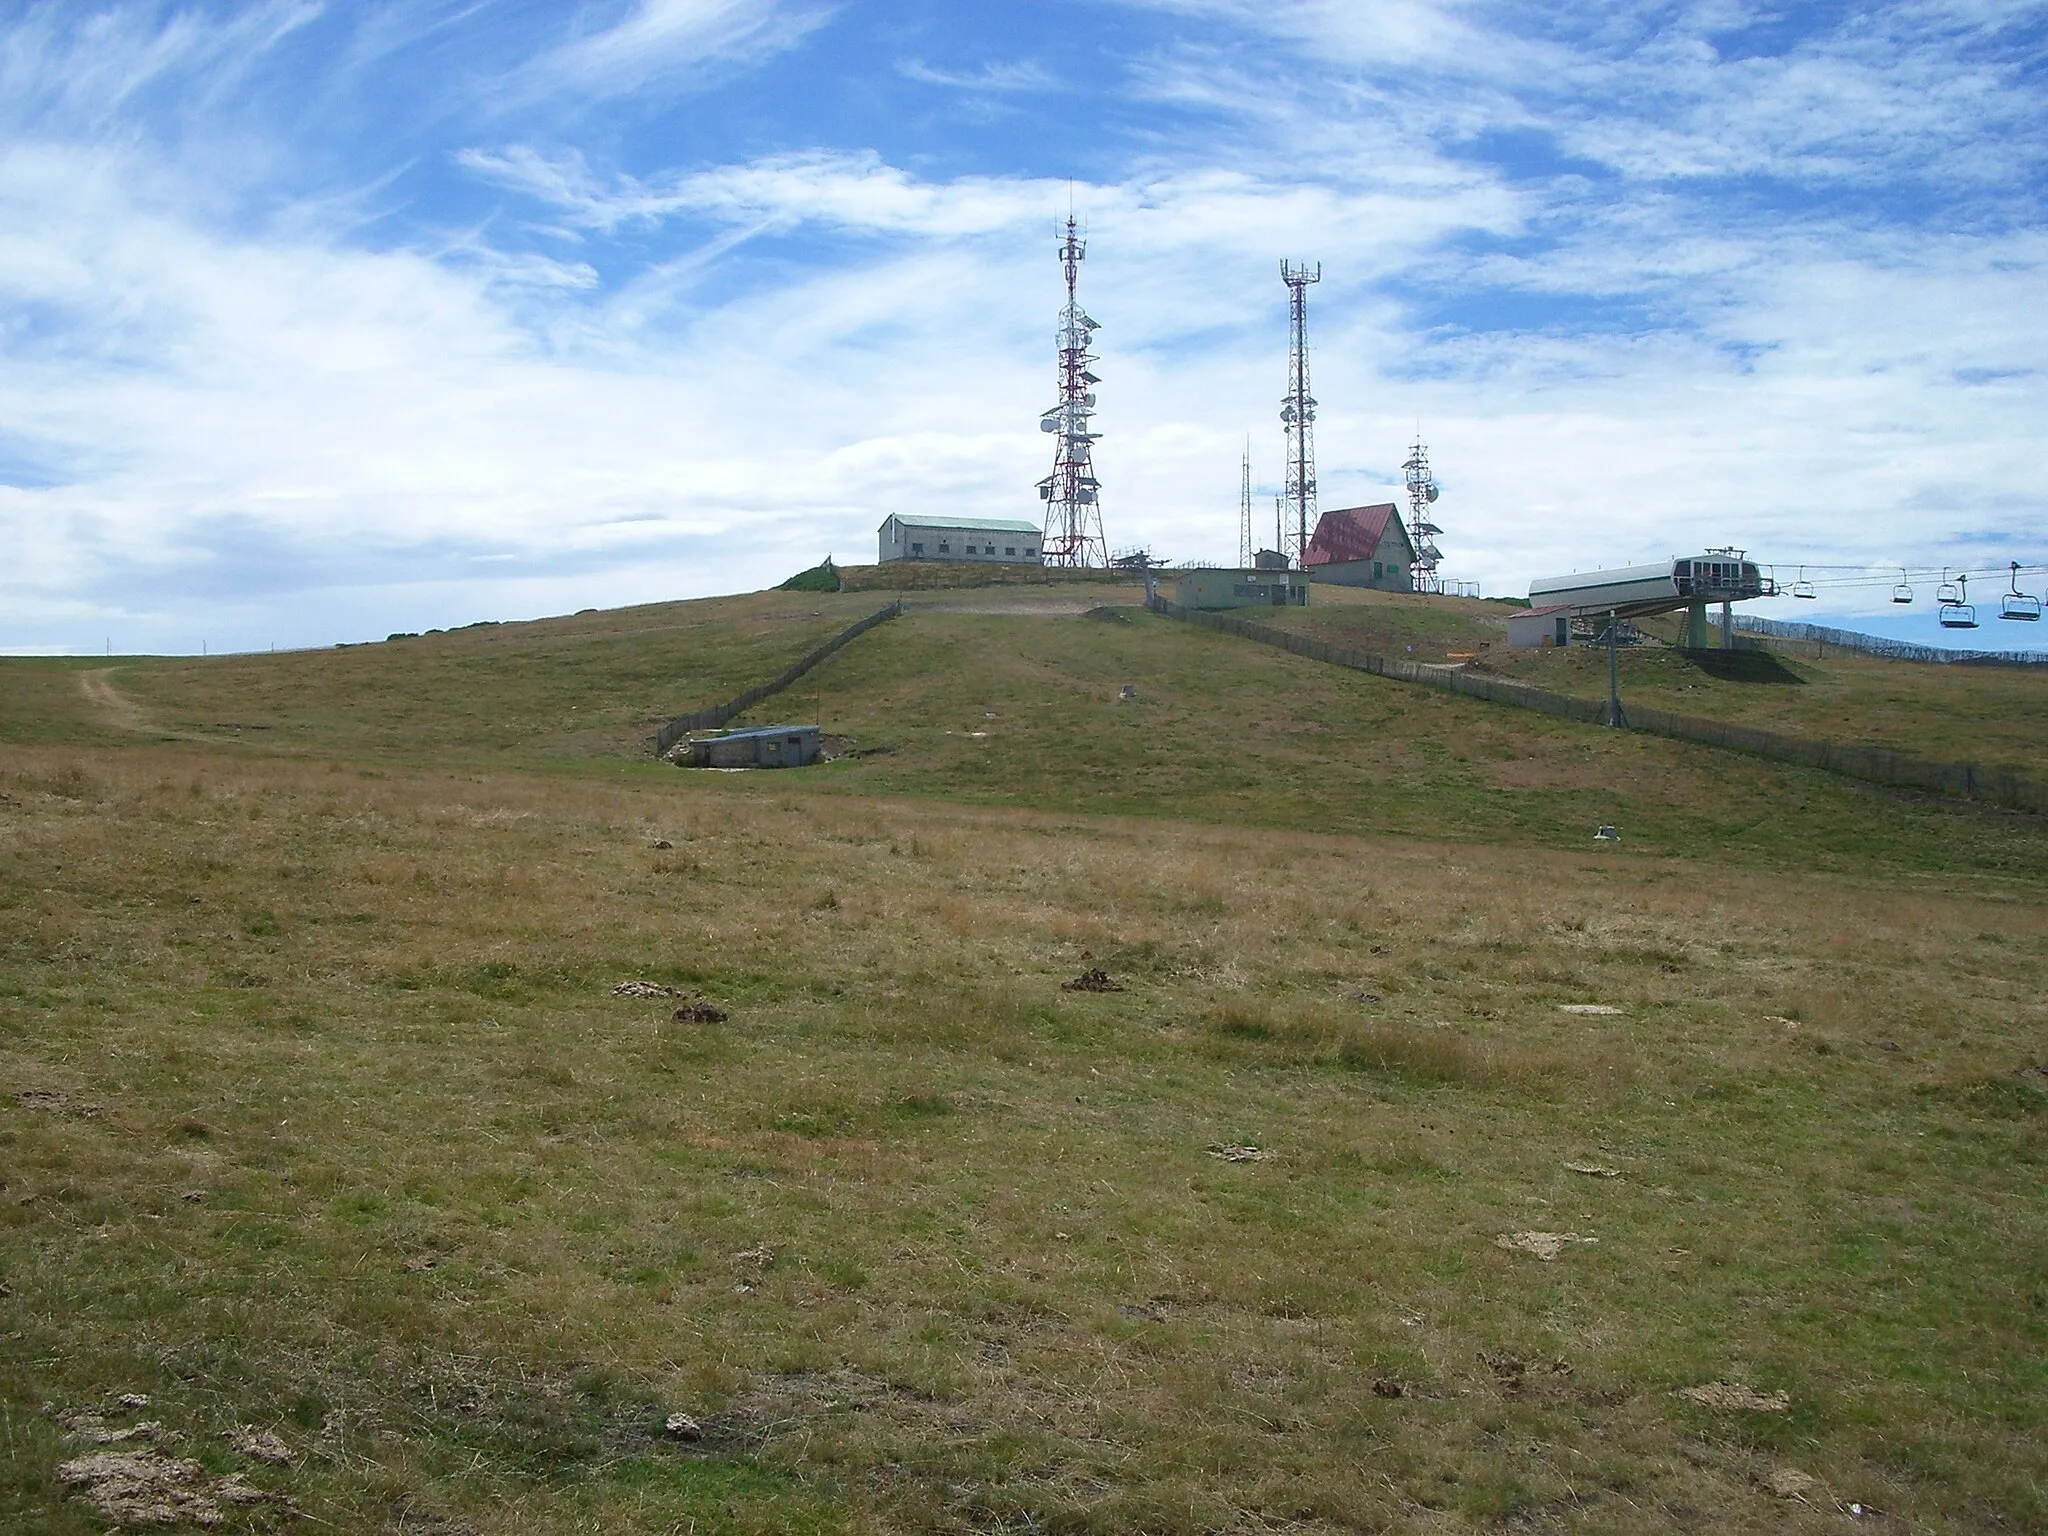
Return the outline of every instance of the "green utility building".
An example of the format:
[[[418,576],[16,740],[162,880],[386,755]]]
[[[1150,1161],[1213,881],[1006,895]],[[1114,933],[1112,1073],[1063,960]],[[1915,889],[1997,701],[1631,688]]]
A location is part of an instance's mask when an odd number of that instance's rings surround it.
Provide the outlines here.
[[[1186,571],[1180,575],[1175,601],[1183,608],[1212,610],[1251,607],[1307,606],[1310,580],[1304,572],[1281,569],[1210,568]]]

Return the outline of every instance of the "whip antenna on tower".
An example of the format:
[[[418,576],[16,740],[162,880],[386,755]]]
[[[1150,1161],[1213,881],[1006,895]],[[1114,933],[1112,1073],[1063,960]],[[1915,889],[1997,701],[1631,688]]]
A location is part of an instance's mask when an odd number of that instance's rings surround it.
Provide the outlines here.
[[[1414,586],[1417,591],[1439,593],[1443,592],[1443,582],[1437,571],[1442,557],[1435,540],[1444,531],[1434,522],[1433,505],[1440,495],[1430,469],[1426,449],[1418,432],[1409,456],[1403,466],[1410,510],[1409,526],[1415,549]]]
[[[1099,381],[1090,366],[1096,359],[1089,349],[1097,324],[1077,305],[1076,290],[1079,265],[1085,259],[1086,245],[1070,210],[1060,248],[1068,299],[1061,312],[1058,336],[1060,402],[1043,414],[1040,430],[1057,435],[1053,472],[1037,484],[1040,497],[1047,504],[1041,547],[1043,561],[1048,566],[1108,567],[1110,562],[1099,509],[1099,484],[1092,467],[1092,445],[1098,435],[1090,430],[1097,400],[1092,387]]]
[[[1282,500],[1293,515],[1294,529],[1283,532],[1282,550],[1291,553],[1297,569],[1303,566],[1316,509],[1313,428],[1316,402],[1310,393],[1306,333],[1306,287],[1321,280],[1321,267],[1282,261],[1281,276],[1290,293],[1290,355],[1288,392],[1282,403],[1281,418],[1285,427],[1287,451],[1286,482]]]
[[[1255,555],[1252,525],[1252,479],[1250,441],[1248,437],[1243,456],[1241,474],[1241,510],[1238,564],[1240,570],[1253,568]]]

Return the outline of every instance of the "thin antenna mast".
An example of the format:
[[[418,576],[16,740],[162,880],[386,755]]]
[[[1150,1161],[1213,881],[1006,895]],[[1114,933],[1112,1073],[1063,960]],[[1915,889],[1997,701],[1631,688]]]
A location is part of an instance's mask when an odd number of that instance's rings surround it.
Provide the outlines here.
[[[1241,482],[1241,518],[1238,563],[1240,569],[1249,569],[1253,566],[1255,554],[1252,526],[1252,478],[1250,440],[1248,436],[1242,461]]]
[[[1058,339],[1060,400],[1041,417],[1041,430],[1057,435],[1054,472],[1037,484],[1040,497],[1047,504],[1041,547],[1043,562],[1049,566],[1107,568],[1110,562],[1099,509],[1099,484],[1092,467],[1092,445],[1099,435],[1090,430],[1096,403],[1093,387],[1099,380],[1089,367],[1096,359],[1089,349],[1097,325],[1078,305],[1076,292],[1079,264],[1085,259],[1086,245],[1070,209],[1060,247],[1068,300],[1061,312]]]
[[[1280,273],[1290,295],[1290,355],[1288,395],[1283,399],[1281,414],[1287,441],[1285,501],[1291,508],[1295,525],[1291,537],[1283,530],[1280,550],[1291,553],[1297,569],[1303,564],[1316,508],[1313,432],[1316,402],[1310,393],[1306,333],[1306,287],[1321,280],[1320,262],[1311,268],[1283,260]]]

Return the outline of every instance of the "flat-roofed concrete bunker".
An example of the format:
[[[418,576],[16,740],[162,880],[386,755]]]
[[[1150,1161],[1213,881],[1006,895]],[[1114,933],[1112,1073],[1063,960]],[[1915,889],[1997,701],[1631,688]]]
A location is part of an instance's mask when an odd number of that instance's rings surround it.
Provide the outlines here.
[[[676,760],[683,766],[717,768],[764,768],[802,766],[815,762],[821,753],[820,727],[813,725],[772,725],[726,732],[689,741],[686,752],[676,753]]]

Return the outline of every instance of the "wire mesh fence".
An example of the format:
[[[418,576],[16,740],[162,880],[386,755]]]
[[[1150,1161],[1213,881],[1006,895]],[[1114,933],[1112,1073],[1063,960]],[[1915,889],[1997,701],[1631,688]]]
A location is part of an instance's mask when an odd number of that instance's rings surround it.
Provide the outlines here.
[[[1828,649],[1889,659],[1949,665],[2048,666],[2048,651],[1985,651],[1944,649],[1824,626],[1739,615],[1734,620],[1736,633],[1797,642],[1817,648],[1807,654],[1823,660]]]

